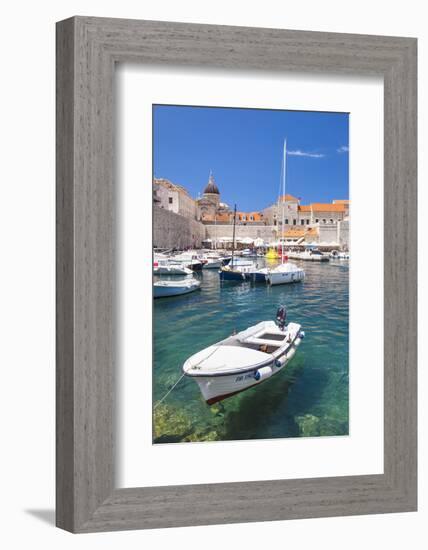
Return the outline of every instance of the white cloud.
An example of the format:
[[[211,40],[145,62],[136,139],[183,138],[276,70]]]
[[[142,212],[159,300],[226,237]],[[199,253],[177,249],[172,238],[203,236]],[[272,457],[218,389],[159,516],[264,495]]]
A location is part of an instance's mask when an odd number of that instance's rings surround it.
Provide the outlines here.
[[[349,148],[350,147],[342,145],[344,146],[339,147],[337,150],[338,153],[344,153],[349,152]]]
[[[326,155],[319,153],[312,153],[299,150],[295,150],[293,151],[288,151],[287,154],[291,156],[297,156],[315,158],[322,158]]]

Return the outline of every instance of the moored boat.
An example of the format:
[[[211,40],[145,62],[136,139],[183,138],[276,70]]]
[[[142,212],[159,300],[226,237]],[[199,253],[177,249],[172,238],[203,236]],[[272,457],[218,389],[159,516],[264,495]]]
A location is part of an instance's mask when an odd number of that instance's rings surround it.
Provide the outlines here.
[[[289,253],[289,257],[293,259],[297,259],[307,261],[329,262],[330,258],[328,255],[323,253],[319,250],[315,249],[307,250],[301,252],[293,252]]]
[[[158,259],[154,261],[153,270],[154,274],[159,275],[191,275],[193,274],[192,270],[187,267],[180,262],[176,262],[165,259]]]
[[[275,285],[291,283],[303,281],[305,277],[305,273],[303,269],[291,262],[286,262],[272,269],[268,269],[266,275],[266,281],[271,285]]]
[[[203,265],[203,269],[218,269],[227,264],[230,260],[231,259],[223,256],[207,255],[204,257],[205,262]]]
[[[253,267],[253,262],[245,259],[246,258],[236,258],[235,253],[235,237],[236,215],[236,203],[234,209],[233,226],[232,249],[232,254],[231,259],[229,264],[221,266],[219,271],[220,281],[235,281],[240,282],[245,281],[245,272],[249,270]]]
[[[153,284],[153,294],[154,298],[158,298],[176,296],[184,294],[187,294],[199,289],[201,284],[200,282],[192,277],[178,281],[173,281],[169,280],[163,281],[158,281]]]
[[[284,247],[284,237],[282,234],[281,245],[281,262],[279,265],[272,268],[265,268],[265,280],[271,285],[287,284],[301,281],[305,278],[305,274],[304,270],[293,263],[289,262]],[[286,182],[286,161],[287,153],[286,140],[284,140],[283,153],[282,178],[282,195],[283,199],[281,202],[282,221],[281,222],[282,227],[284,227],[285,221],[284,202]]]
[[[276,320],[263,321],[202,350],[188,358],[182,368],[184,374],[194,379],[198,386],[206,402],[210,405],[257,385],[274,375],[279,373],[290,361],[293,357],[304,336],[301,325],[293,322],[286,324],[286,309],[282,306],[278,309]]]
[[[181,253],[171,257],[172,262],[179,262],[183,265],[189,269],[193,271],[198,271],[202,270],[203,266],[203,262],[199,259],[196,254],[185,253]]]
[[[348,252],[343,252],[336,250],[334,250],[330,252],[330,258],[336,260],[349,260],[350,256]]]

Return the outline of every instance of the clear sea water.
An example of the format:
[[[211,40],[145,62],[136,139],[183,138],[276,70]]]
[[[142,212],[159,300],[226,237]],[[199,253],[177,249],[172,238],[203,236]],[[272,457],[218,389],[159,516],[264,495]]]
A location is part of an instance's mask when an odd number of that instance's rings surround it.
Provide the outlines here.
[[[167,443],[193,441],[231,440],[348,435],[349,383],[348,377],[349,267],[347,260],[324,263],[300,262],[306,273],[305,282],[270,287],[263,284],[220,282],[217,270],[205,270],[200,274],[201,290],[182,296],[154,300],[154,369],[153,384],[154,404],[158,402],[181,376],[181,366],[189,356],[214,343],[263,320],[274,319],[278,305],[285,304],[288,314],[287,320],[300,323],[306,336],[289,365],[280,373],[257,386],[210,407],[205,403],[195,382],[185,377],[161,404],[153,411],[153,443]]]

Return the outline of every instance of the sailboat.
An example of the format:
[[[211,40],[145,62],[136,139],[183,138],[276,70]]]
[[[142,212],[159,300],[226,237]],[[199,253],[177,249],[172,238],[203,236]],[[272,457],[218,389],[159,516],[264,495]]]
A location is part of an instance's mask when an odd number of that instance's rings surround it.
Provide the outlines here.
[[[260,274],[265,274],[266,280],[270,285],[274,285],[298,282],[304,280],[305,276],[305,271],[296,265],[296,264],[286,261],[286,256],[284,252],[284,241],[282,237],[281,242],[281,264],[273,268],[265,268],[259,271]],[[285,218],[285,214],[284,210],[285,202],[286,174],[286,159],[287,151],[286,140],[284,140],[283,153],[282,180],[282,199],[281,203],[282,207],[282,215],[281,232],[283,232]]]
[[[236,215],[236,203],[234,209],[233,226],[232,251],[232,255],[231,260],[228,265],[223,266],[219,269],[220,280],[225,281],[237,281],[241,282],[246,280],[245,273],[252,270],[253,262],[249,262],[241,260],[235,258],[235,237]]]

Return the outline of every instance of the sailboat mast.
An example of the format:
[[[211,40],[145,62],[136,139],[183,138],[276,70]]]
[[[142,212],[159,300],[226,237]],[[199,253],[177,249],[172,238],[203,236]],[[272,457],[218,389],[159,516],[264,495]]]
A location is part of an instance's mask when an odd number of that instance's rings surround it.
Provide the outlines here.
[[[236,203],[234,206],[233,229],[233,236],[232,251],[232,255],[231,264],[233,270],[234,261],[234,257],[235,241],[235,233],[236,215]]]
[[[283,156],[283,179],[282,214],[282,220],[281,227],[282,225],[281,238],[281,263],[285,262],[284,261],[284,233],[285,211],[285,191],[286,169],[286,139],[284,139]]]

